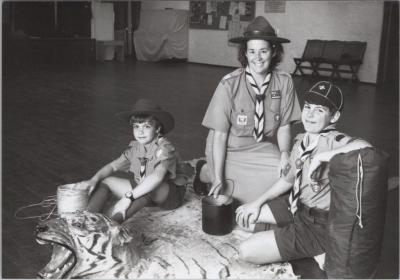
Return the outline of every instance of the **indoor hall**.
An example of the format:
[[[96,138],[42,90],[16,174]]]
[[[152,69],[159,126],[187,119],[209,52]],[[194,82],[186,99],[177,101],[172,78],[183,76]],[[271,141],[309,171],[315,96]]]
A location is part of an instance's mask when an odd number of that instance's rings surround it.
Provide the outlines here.
[[[56,193],[58,186],[88,179],[103,165],[120,154],[131,139],[131,129],[115,117],[115,113],[129,109],[138,98],[154,99],[173,115],[176,122],[174,130],[167,135],[184,161],[203,157],[208,130],[201,123],[209,103],[220,80],[239,66],[235,47],[226,43],[231,30],[217,27],[207,29],[198,27],[202,21],[196,21],[191,29],[189,14],[185,33],[177,36],[185,45],[183,52],[175,53],[173,49],[161,48],[154,62],[138,51],[143,45],[131,42],[140,39],[141,27],[138,20],[133,35],[128,32],[119,37],[119,32],[127,21],[135,22],[134,17],[140,15],[140,22],[148,20],[143,15],[188,12],[192,6],[187,1],[171,1],[131,2],[129,16],[120,16],[126,9],[125,5],[95,1],[64,8],[82,10],[80,19],[84,22],[90,18],[90,28],[78,28],[65,18],[58,2],[60,15],[58,19],[64,34],[79,29],[81,33],[75,39],[50,37],[49,32],[41,37],[19,21],[28,8],[3,4],[2,129],[2,278],[35,278],[37,273],[50,260],[51,248],[39,245],[35,240],[34,233],[38,219],[16,219],[16,213],[21,207],[40,202]],[[301,57],[309,39],[356,41],[368,42],[362,63],[357,71],[358,82],[347,79],[352,74],[344,73],[342,78],[330,77],[331,72],[319,70],[321,77],[307,75],[312,69],[303,70],[306,75],[294,74],[293,79],[300,104],[304,104],[302,94],[318,80],[331,79],[343,90],[345,107],[337,128],[347,134],[364,139],[389,153],[387,204],[381,256],[375,278],[398,278],[398,168],[398,45],[389,44],[391,39],[398,43],[398,30],[390,29],[390,19],[398,22],[398,5],[392,2],[332,1],[309,2],[305,1],[286,1],[284,7],[268,7],[280,12],[266,12],[266,1],[255,1],[254,14],[264,16],[279,30],[279,34],[292,40],[285,47],[285,56],[279,68],[290,73],[295,71],[294,57]],[[324,278],[313,259],[291,262],[294,273],[305,278]],[[303,131],[301,123],[293,126],[293,135]],[[48,9],[35,2],[29,11]],[[185,224],[194,223],[190,216],[180,222]],[[295,11],[303,15],[307,20],[294,16]],[[45,31],[39,24],[36,30]],[[113,23],[111,14],[116,15]],[[28,216],[37,214],[29,211]],[[41,207],[44,212],[50,209]]]

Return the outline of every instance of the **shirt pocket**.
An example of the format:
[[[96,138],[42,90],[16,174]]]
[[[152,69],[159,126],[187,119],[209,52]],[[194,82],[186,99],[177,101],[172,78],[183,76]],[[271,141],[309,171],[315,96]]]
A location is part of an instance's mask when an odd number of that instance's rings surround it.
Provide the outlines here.
[[[231,133],[236,136],[251,136],[253,135],[254,127],[254,111],[244,110],[232,110],[231,117]]]
[[[280,110],[281,99],[272,99],[269,108],[266,109],[264,113],[265,115],[264,130],[266,135],[270,136],[275,135],[275,131],[279,126],[281,121],[281,117]]]

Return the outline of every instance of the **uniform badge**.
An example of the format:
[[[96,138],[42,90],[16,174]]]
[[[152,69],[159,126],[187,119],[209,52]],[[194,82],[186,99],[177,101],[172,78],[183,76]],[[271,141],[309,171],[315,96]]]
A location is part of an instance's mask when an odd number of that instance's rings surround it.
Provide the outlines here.
[[[279,114],[275,114],[274,116],[274,120],[277,122],[280,121],[280,115]]]
[[[277,99],[281,98],[281,91],[279,90],[275,90],[277,91],[271,91],[271,98],[273,99]]]
[[[282,171],[283,175],[286,176],[287,176],[288,172],[290,171],[291,167],[290,163],[288,163]]]
[[[299,157],[298,160],[297,158],[295,162],[296,168],[297,169],[301,169],[303,165],[303,163],[301,159]]]
[[[246,125],[247,123],[247,116],[245,115],[238,115],[237,118],[237,124],[240,125]]]

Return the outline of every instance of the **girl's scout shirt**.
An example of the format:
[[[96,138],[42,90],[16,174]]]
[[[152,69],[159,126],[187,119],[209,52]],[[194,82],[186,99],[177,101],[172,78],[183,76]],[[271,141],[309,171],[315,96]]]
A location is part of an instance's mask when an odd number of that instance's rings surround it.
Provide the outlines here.
[[[314,207],[323,210],[330,210],[330,201],[331,189],[328,175],[329,169],[329,164],[323,163],[321,166],[320,174],[317,180],[319,187],[319,191],[315,192],[314,191],[311,186],[311,180],[308,176],[310,162],[315,155],[319,153],[339,148],[349,143],[354,139],[335,130],[320,136],[317,146],[313,151],[310,157],[303,163],[302,176],[300,187],[300,202],[305,205],[311,208]],[[306,134],[304,133],[296,136],[295,139],[295,143],[292,150],[290,158],[290,168],[287,174],[283,178],[294,185],[296,173],[296,161],[300,158],[301,154],[299,146]]]
[[[124,171],[128,171],[134,173],[136,182],[140,183],[140,158],[147,157],[146,168],[146,172],[145,177],[152,173],[158,164],[162,164],[168,171],[168,179],[175,179],[176,175],[177,156],[173,145],[164,137],[152,141],[145,151],[144,145],[135,140],[131,142],[126,150],[122,153],[120,157],[112,161],[111,165],[115,171],[119,170]]]
[[[208,128],[223,132],[229,132],[228,143],[228,147],[239,147],[256,143],[253,135],[254,125],[255,103],[256,94],[245,77],[245,68],[240,68],[225,76],[220,82],[211,100],[203,120],[202,125]],[[272,72],[270,84],[265,94],[264,105],[265,120],[264,125],[264,136],[269,137],[274,136],[279,126],[284,126],[290,123],[300,120],[301,112],[299,104],[291,76],[288,73],[278,70]]]

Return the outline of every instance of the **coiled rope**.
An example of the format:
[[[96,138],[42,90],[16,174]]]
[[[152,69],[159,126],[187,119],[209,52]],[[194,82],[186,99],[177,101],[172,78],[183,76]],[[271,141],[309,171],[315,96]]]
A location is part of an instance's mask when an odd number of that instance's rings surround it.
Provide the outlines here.
[[[56,206],[56,199],[57,201],[56,195],[50,195],[40,202],[38,203],[31,204],[18,208],[16,212],[14,213],[14,217],[18,220],[34,219],[37,218],[41,221],[44,221],[48,219],[53,215],[57,215],[55,214]],[[47,209],[51,207],[50,211],[46,213],[38,215],[28,216],[20,216],[19,213],[26,209],[30,209],[35,207],[39,207],[40,206]]]
[[[77,211],[82,211],[86,209],[88,202],[89,197],[87,185],[81,182],[63,185],[62,185],[57,188],[57,195],[51,195],[47,197],[40,202],[31,204],[21,207],[15,212],[14,217],[19,220],[32,219],[38,218],[40,221],[44,221],[54,216],[58,216],[64,213],[69,213]],[[40,207],[48,209],[52,208],[46,213],[38,215],[24,216],[18,215],[23,211],[27,209],[33,210],[34,207]]]

